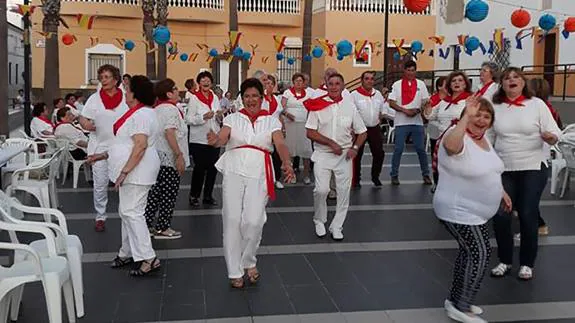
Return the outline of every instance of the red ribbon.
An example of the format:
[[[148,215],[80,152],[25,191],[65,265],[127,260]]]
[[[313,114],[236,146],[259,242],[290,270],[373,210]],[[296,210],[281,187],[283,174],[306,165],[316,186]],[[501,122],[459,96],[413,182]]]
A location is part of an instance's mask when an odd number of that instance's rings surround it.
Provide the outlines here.
[[[304,106],[307,110],[311,112],[314,111],[320,111],[334,104],[339,102],[343,99],[340,95],[340,98],[332,99],[334,101],[328,101],[324,99],[328,97],[328,95],[324,95],[317,98],[309,99],[303,102]]]
[[[210,90],[207,98],[202,91],[196,91],[195,93],[193,92],[199,100],[203,103],[207,105],[210,110],[212,109],[212,103],[214,99],[214,95],[212,91]]]
[[[412,81],[405,79],[407,78],[403,78],[402,81],[401,87],[402,95],[402,105],[407,105],[411,103],[414,99],[416,95],[417,91],[417,81],[416,79],[410,80]]]
[[[241,148],[257,150],[264,153],[265,170],[267,191],[268,195],[271,200],[275,200],[276,197],[274,185],[274,177],[272,163],[271,152],[263,148],[252,145],[246,144],[247,145],[242,145],[233,149],[243,149]],[[239,110],[242,111],[244,110]]]
[[[140,103],[135,106],[131,108],[127,111],[114,123],[113,128],[113,132],[115,136],[119,130],[128,119],[136,112],[140,109],[144,107],[145,105],[141,103]]]
[[[475,94],[478,96],[482,97],[486,92],[491,85],[492,83],[493,85],[494,81],[491,81],[487,83]]]
[[[372,97],[374,96],[376,92],[373,89],[370,91],[367,90],[361,86],[355,90],[362,95],[368,97]]]
[[[306,93],[305,89],[301,89],[300,92],[300,93],[298,96],[296,89],[293,87],[292,86],[289,90],[294,96],[297,100],[299,100],[305,97],[306,97]]]
[[[505,97],[503,102],[507,104],[511,107],[511,106],[524,107],[523,100],[524,102],[526,98],[522,95],[513,100],[509,99],[507,96]]]
[[[99,92],[100,97],[105,108],[105,109],[109,110],[117,108],[121,103],[123,98],[123,92],[118,88],[116,88],[116,93],[112,96],[108,95],[102,88]]]

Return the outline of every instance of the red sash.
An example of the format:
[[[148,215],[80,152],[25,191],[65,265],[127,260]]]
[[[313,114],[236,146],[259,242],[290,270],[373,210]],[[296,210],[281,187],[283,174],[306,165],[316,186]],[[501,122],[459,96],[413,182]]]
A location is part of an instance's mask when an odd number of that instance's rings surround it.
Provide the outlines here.
[[[475,94],[478,96],[482,97],[486,92],[491,85],[492,83],[493,85],[494,81],[491,81],[487,83]]]
[[[332,105],[333,104],[338,103],[342,101],[343,97],[340,96],[340,97],[336,99],[331,99],[334,101],[328,101],[324,99],[328,97],[328,95],[324,95],[317,98],[309,99],[303,102],[304,106],[307,110],[311,112],[316,111],[320,111]]]
[[[410,81],[403,77],[401,87],[402,105],[407,105],[411,103],[414,99],[416,95],[417,91],[417,81],[418,80],[414,79]]]
[[[368,97],[373,97],[376,93],[373,89],[370,91],[367,90],[361,86],[355,90],[362,95]]]
[[[295,89],[296,88],[291,87],[289,90],[294,96],[297,100],[299,100],[305,97],[306,97],[306,93],[305,89],[302,89],[300,93],[300,95],[298,95]]]
[[[269,95],[271,96],[265,96],[264,99],[268,102],[269,112],[270,115],[273,115],[277,109],[278,105],[278,103],[274,95]]]
[[[123,98],[123,92],[118,88],[116,88],[117,92],[112,96],[108,95],[102,88],[99,92],[100,97],[105,108],[106,109],[108,110],[117,108],[121,103]]]
[[[131,108],[127,111],[114,123],[113,128],[113,132],[115,136],[119,130],[128,119],[136,112],[140,109],[146,106],[140,102],[139,104]]]
[[[203,103],[207,105],[210,110],[212,109],[212,103],[214,99],[214,95],[212,91],[210,90],[207,98],[202,91],[197,91],[194,93],[199,100]]]
[[[503,101],[504,103],[509,104],[509,107],[514,106],[520,107],[524,107],[523,101],[524,101],[527,99],[522,95],[513,100],[511,100],[506,96]]]
[[[242,145],[233,149],[253,149],[264,153],[265,172],[266,178],[266,186],[268,195],[271,200],[275,200],[276,197],[274,185],[274,179],[273,168],[272,163],[271,152],[263,148],[252,145],[246,144],[247,145]]]
[[[182,111],[179,109],[175,103],[169,100],[165,100],[163,101],[159,100],[155,102],[154,108],[155,108],[162,104],[167,104],[172,106],[176,108],[180,115],[182,119],[184,119],[184,115]]]
[[[47,118],[43,116],[37,116],[36,118],[51,126],[54,130],[55,127],[53,123]]]
[[[435,107],[436,106],[440,103],[442,99],[440,97],[439,93],[435,93],[430,97],[430,101],[431,107]]]

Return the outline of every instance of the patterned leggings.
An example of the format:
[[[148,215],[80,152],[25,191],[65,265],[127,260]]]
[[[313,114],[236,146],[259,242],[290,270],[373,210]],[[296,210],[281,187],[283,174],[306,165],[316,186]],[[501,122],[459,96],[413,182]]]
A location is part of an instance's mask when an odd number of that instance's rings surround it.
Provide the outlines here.
[[[463,312],[470,312],[470,307],[474,302],[480,287],[486,271],[491,253],[491,249],[488,230],[486,224],[480,225],[466,225],[443,221],[442,222],[449,232],[457,241],[459,245],[459,252],[454,264],[453,281],[449,299],[457,309]]]
[[[156,213],[159,214],[154,228],[159,231],[163,231],[171,227],[171,221],[179,188],[180,180],[180,176],[174,167],[161,166],[157,179],[157,182],[152,187],[148,196],[145,212],[145,216],[148,228],[152,228],[156,219]]]

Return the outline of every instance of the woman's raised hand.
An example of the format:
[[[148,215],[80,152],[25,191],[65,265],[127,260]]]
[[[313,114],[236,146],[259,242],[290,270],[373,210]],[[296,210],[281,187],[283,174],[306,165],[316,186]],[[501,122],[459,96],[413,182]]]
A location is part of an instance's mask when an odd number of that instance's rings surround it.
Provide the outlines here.
[[[477,113],[479,109],[479,99],[481,99],[477,96],[473,95],[466,99],[465,115],[470,116],[475,116]]]

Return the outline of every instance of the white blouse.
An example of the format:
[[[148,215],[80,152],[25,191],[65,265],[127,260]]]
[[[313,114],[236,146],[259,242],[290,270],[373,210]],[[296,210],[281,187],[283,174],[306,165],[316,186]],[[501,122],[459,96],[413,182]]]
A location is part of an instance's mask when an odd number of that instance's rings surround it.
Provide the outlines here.
[[[175,167],[176,157],[166,138],[165,132],[170,129],[176,129],[175,133],[178,146],[183,155],[186,167],[190,166],[188,143],[188,128],[181,111],[176,105],[165,103],[157,106],[154,109],[156,113],[160,134],[157,139],[156,146],[161,163],[162,166]]]
[[[425,117],[431,122],[433,121],[433,127],[428,127],[429,136],[433,139],[437,139],[445,130],[449,128],[453,119],[459,119],[466,105],[466,100],[461,100],[457,103],[451,104],[443,99],[439,104],[432,109],[430,114]]]
[[[132,137],[137,134],[143,134],[147,136],[148,146],[140,162],[127,176],[124,183],[128,184],[143,185],[153,185],[156,181],[160,166],[160,160],[155,145],[159,136],[159,126],[156,120],[156,113],[152,108],[144,107],[132,114],[119,129],[110,146],[108,153],[108,163],[109,177],[112,182],[115,182],[129,158],[131,154],[134,144]]]
[[[70,123],[64,123],[56,126],[54,132],[55,137],[67,140],[70,144],[76,146],[76,148],[80,148],[84,149],[84,148],[77,146],[78,142],[83,141],[88,142],[88,138],[81,129],[77,128],[77,127]]]
[[[34,117],[31,121],[30,126],[31,132],[31,136],[35,138],[42,138],[47,136],[42,133],[45,131],[53,132],[54,130],[52,125],[44,121],[39,119],[38,117]]]
[[[247,116],[241,113],[234,113],[225,117],[223,121],[223,125],[231,129],[229,140],[226,145],[224,154],[220,157],[215,166],[224,175],[228,172],[251,178],[265,178],[265,170],[264,153],[255,149],[247,148],[236,148],[243,145],[253,145],[272,152],[273,148],[272,134],[276,131],[281,131],[282,127],[280,120],[272,116],[267,116],[259,117],[253,125]]]
[[[281,99],[282,97],[276,95],[272,96],[274,97],[277,103],[277,108],[272,115],[274,117],[279,119],[280,116],[284,109],[282,106],[281,101]],[[265,99],[263,99],[261,108],[269,112],[269,104],[267,100]]]
[[[213,92],[213,100],[211,103],[211,107],[209,107],[198,99],[196,95],[190,96],[190,101],[187,106],[187,110],[185,115],[185,119],[188,125],[190,125],[189,136],[189,142],[207,145],[207,135],[211,129],[214,133],[219,133],[220,127],[216,116],[208,120],[203,119],[203,115],[211,111],[216,113],[221,109],[218,97]]]
[[[303,102],[313,97],[313,90],[308,88],[303,98],[297,99],[292,92],[288,89],[283,93],[282,98],[287,98],[285,109],[284,111],[294,116],[294,122],[305,122],[308,115],[308,110],[304,107]],[[286,120],[286,122],[291,122],[291,120]]]

